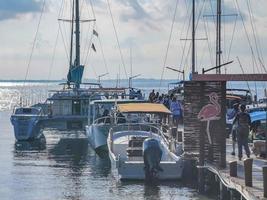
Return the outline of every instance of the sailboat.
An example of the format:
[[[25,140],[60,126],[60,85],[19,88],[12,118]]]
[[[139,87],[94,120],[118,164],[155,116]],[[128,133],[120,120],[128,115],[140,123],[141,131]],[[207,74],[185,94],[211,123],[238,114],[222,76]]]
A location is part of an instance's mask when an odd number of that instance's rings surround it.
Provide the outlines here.
[[[42,128],[53,128],[61,130],[83,130],[90,116],[88,110],[89,102],[95,100],[99,100],[105,97],[110,98],[117,97],[122,94],[126,94],[126,88],[103,88],[100,83],[82,83],[82,79],[84,70],[84,65],[81,64],[80,53],[80,22],[81,24],[79,6],[79,0],[73,0],[72,16],[72,20],[63,20],[71,23],[71,43],[70,48],[69,69],[66,83],[63,83],[63,89],[50,91],[51,95],[44,103],[40,103],[27,107],[21,107],[15,108],[13,113],[11,116],[11,122],[14,128],[15,136],[16,140],[28,140],[40,137]],[[94,18],[89,20],[86,20],[87,22],[96,21]],[[75,53],[75,59],[72,58],[73,53]],[[74,38],[75,40],[75,50],[74,47]]]

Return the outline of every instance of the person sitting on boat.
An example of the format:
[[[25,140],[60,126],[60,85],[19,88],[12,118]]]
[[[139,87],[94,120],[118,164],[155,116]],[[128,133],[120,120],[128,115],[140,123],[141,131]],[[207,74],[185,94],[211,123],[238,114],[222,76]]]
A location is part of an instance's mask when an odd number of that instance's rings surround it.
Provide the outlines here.
[[[109,110],[105,109],[102,115],[102,117],[100,121],[101,122],[106,123],[104,124],[109,124],[110,122]]]
[[[149,95],[149,101],[152,103],[154,99],[155,95],[154,88],[151,93]]]
[[[244,145],[244,148],[246,152],[248,159],[250,156],[250,150],[248,144],[248,140],[249,132],[251,124],[251,120],[250,116],[246,111],[246,107],[243,103],[240,107],[240,111],[236,116],[233,122],[233,124],[237,123],[238,125],[237,130],[237,134],[238,152],[238,156],[240,161],[242,158],[242,148]]]
[[[120,112],[118,112],[117,115],[117,122],[118,124],[125,123],[126,123],[126,119],[124,115]]]
[[[129,92],[129,99],[134,99],[135,97],[135,92],[133,88],[131,88]]]
[[[142,100],[143,98],[141,91],[142,90],[138,90],[136,93],[137,98],[138,100]]]
[[[250,135],[251,137],[250,139],[252,143],[254,139],[255,140],[265,140],[265,134],[266,130],[261,123],[261,121],[259,120],[254,122],[253,122],[251,126],[251,133],[250,131],[251,135]]]

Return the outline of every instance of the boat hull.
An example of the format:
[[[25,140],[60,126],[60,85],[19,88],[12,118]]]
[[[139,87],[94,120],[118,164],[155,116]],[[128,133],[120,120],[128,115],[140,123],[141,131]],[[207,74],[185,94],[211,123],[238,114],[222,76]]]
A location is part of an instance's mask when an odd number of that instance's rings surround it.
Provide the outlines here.
[[[84,130],[84,128],[88,122],[88,118],[84,116],[78,116],[80,117],[74,116],[62,116],[58,117],[48,117],[45,119],[43,119],[41,123],[42,123],[43,127],[48,128],[56,129],[61,130]]]
[[[86,134],[88,138],[88,140],[91,146],[96,152],[97,154],[102,155],[107,155],[108,157],[108,152],[107,139],[109,130],[111,127],[111,125],[110,124],[106,125],[100,125],[98,124],[96,125],[93,124],[89,126],[86,126]]]
[[[111,156],[109,156],[109,157],[111,161],[112,168],[112,172],[118,179],[123,180],[145,180],[145,176],[144,163],[143,161],[124,161],[116,160]],[[160,163],[160,167],[164,170],[159,172],[158,171],[157,178],[159,180],[178,180],[182,178],[183,166],[183,160],[179,160],[175,162],[167,162],[165,161]]]
[[[41,126],[39,122],[39,116],[29,116],[31,117],[25,116],[13,116],[15,115],[11,116],[11,122],[13,126],[14,130],[15,137],[17,141],[23,141],[37,139],[42,135],[41,128]]]

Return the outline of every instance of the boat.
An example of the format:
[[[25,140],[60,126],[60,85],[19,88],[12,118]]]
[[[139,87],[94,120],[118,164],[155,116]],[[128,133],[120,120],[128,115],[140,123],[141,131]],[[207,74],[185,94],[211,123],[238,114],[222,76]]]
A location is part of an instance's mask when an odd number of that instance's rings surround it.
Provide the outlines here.
[[[256,156],[265,157],[266,159],[266,140],[267,130],[266,126],[267,112],[265,111],[254,111],[256,112],[249,113],[251,118],[251,142],[253,142],[253,151]]]
[[[146,102],[145,100],[131,99],[105,99],[101,100],[95,100],[90,102],[89,112],[91,113],[92,119],[92,124],[90,118],[88,121],[88,123],[85,128],[86,130],[86,134],[88,138],[88,140],[91,146],[96,152],[100,157],[107,157],[108,153],[107,142],[108,133],[110,128],[116,123],[120,122],[122,118],[118,117],[117,115],[115,120],[115,117],[116,105],[124,104],[129,103],[142,103]],[[106,113],[103,112],[107,112],[108,110],[108,114]]]
[[[127,122],[124,124],[118,124],[110,129],[107,141],[109,153],[109,157],[111,161],[112,171],[118,179],[125,180],[144,180],[150,182],[156,180],[176,180],[182,178],[183,164],[181,154],[175,154],[170,149],[170,144],[159,123],[149,121]],[[130,104],[124,104],[118,105],[118,110],[123,113],[144,115],[147,116],[152,116],[156,114],[168,116],[171,112],[162,104],[149,104],[145,103],[141,104]]]
[[[38,108],[42,114],[42,117],[35,113],[30,115],[27,113],[20,111],[26,110],[22,106],[14,109],[11,119],[12,124],[14,127],[16,140],[26,140],[34,138],[37,138],[40,127],[44,128],[51,128],[59,130],[82,130],[84,131],[88,121],[88,116],[91,117],[88,113],[89,101],[98,100],[105,98],[116,98],[125,95],[127,92],[128,88],[121,88],[117,87],[113,88],[106,88],[102,87],[101,83],[83,83],[82,80],[84,68],[80,61],[80,22],[87,22],[95,21],[95,19],[85,20],[80,20],[79,4],[79,0],[73,1],[72,18],[71,20],[66,20],[62,19],[61,21],[71,22],[71,43],[70,47],[69,70],[67,76],[66,83],[62,83],[63,88],[59,90],[53,90],[49,91],[49,96],[44,103],[38,103],[37,105],[27,106],[28,111]],[[74,46],[74,38],[75,40],[75,49]],[[75,58],[73,59],[74,55],[75,52]],[[27,117],[27,123],[25,120]],[[20,128],[25,126],[25,128]]]
[[[15,108],[12,115],[11,116],[11,122],[14,128],[15,137],[18,141],[29,140],[37,139],[41,137],[42,135],[41,131],[41,126],[40,121],[44,116],[40,107],[19,107],[19,108]]]

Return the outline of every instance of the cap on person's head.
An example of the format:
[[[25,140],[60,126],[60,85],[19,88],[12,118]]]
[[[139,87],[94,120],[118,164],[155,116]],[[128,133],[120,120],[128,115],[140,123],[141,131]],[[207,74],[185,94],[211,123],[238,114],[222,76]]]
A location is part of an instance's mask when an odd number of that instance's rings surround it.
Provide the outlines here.
[[[240,107],[241,111],[244,111],[246,108],[247,107],[243,104],[241,104]]]

